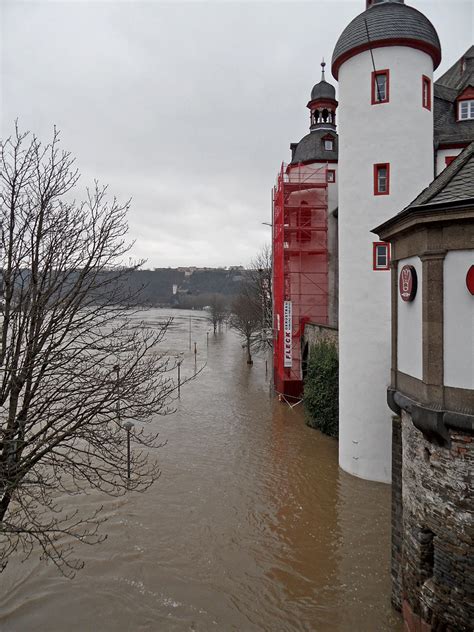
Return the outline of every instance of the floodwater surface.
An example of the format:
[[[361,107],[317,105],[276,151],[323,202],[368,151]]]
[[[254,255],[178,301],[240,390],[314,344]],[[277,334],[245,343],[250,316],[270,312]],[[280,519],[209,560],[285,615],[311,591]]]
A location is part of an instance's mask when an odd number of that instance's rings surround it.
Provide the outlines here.
[[[184,351],[182,374],[187,377],[195,372],[194,352],[189,349],[189,318],[191,314],[191,341],[197,343],[197,367],[205,366],[197,378],[183,387],[175,414],[156,420],[166,446],[156,452],[163,475],[148,492],[111,500],[94,492],[85,498],[67,498],[70,507],[103,505],[108,520],[103,529],[109,536],[104,543],[91,547],[82,544],[75,551],[87,563],[72,581],[61,576],[54,566],[32,557],[26,563],[14,557],[0,577],[0,631],[5,632],[111,632],[170,631],[366,632],[401,631],[400,616],[390,607],[390,486],[355,479],[337,468],[337,442],[305,426],[302,405],[291,408],[270,395],[270,368],[266,376],[264,356],[256,358],[253,366],[248,368],[240,341],[232,331],[211,333],[202,313],[150,309],[144,316],[154,326],[170,314],[176,317],[167,337],[166,348],[174,355]]]

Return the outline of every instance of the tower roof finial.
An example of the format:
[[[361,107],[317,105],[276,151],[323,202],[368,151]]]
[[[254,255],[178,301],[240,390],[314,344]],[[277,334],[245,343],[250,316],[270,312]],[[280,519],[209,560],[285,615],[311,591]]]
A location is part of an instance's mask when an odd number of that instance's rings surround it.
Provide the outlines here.
[[[324,58],[323,56],[321,64],[322,70],[322,75],[321,80],[324,81],[325,81],[325,71],[326,61],[325,63]]]

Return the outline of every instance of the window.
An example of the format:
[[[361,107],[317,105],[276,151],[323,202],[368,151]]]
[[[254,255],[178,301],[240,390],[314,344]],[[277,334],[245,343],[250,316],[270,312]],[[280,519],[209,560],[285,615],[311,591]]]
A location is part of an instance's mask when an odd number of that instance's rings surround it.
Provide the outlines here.
[[[431,110],[431,81],[428,77],[424,76],[422,78],[422,104],[425,109]]]
[[[389,163],[374,164],[374,195],[389,195],[390,191],[390,167]]]
[[[327,182],[330,183],[335,183],[336,179],[335,170],[328,169],[327,172]]]
[[[390,270],[390,244],[385,242],[373,242],[373,270]]]
[[[389,70],[382,70],[380,71],[372,72],[372,84],[371,103],[374,104],[386,103],[389,102]]]
[[[445,159],[445,165],[448,166],[454,161],[457,156],[446,156]]]
[[[332,151],[333,149],[333,140],[331,139],[325,139],[324,142],[324,148],[325,150]]]
[[[469,100],[459,101],[458,120],[469,120],[474,119],[474,99]]]

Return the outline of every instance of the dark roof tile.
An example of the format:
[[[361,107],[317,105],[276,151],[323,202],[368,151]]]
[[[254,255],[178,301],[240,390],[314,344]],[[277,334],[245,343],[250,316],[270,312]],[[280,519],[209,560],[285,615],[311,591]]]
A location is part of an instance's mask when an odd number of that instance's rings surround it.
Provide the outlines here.
[[[442,203],[448,205],[451,203],[474,199],[474,142],[472,142],[450,165],[446,167],[436,179],[425,189],[419,194],[415,200],[402,211],[402,214],[413,208],[422,206]]]
[[[332,73],[337,79],[337,70],[340,63],[351,50],[364,46],[368,46],[367,27],[370,35],[370,40],[374,47],[390,40],[417,40],[428,48],[432,49],[435,68],[439,65],[441,57],[441,45],[435,29],[429,20],[420,12],[412,7],[396,2],[386,2],[374,5],[353,19],[340,36],[334,50],[332,61]]]
[[[338,138],[337,133],[326,129],[316,129],[305,136],[297,145],[292,157],[291,164],[295,164],[301,162],[318,161],[323,162],[329,160],[338,160]],[[334,149],[330,151],[324,149],[323,138],[329,134],[334,138]]]

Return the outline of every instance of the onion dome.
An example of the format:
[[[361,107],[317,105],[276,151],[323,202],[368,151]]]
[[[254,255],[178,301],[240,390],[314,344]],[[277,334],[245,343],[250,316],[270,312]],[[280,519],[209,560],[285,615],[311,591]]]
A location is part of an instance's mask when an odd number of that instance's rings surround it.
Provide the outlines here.
[[[323,59],[323,62],[321,63],[322,69],[322,76],[321,81],[314,86],[311,92],[311,97],[310,101],[321,100],[335,100],[336,94],[334,86],[325,81],[325,68],[326,64]]]
[[[368,9],[353,19],[340,36],[334,50],[332,61],[332,74],[337,79],[340,66],[353,56],[370,49],[388,46],[405,46],[419,49],[430,55],[433,60],[434,70],[439,66],[441,59],[441,46],[436,30],[430,21],[419,11],[404,4],[402,0],[380,0],[374,2]]]

